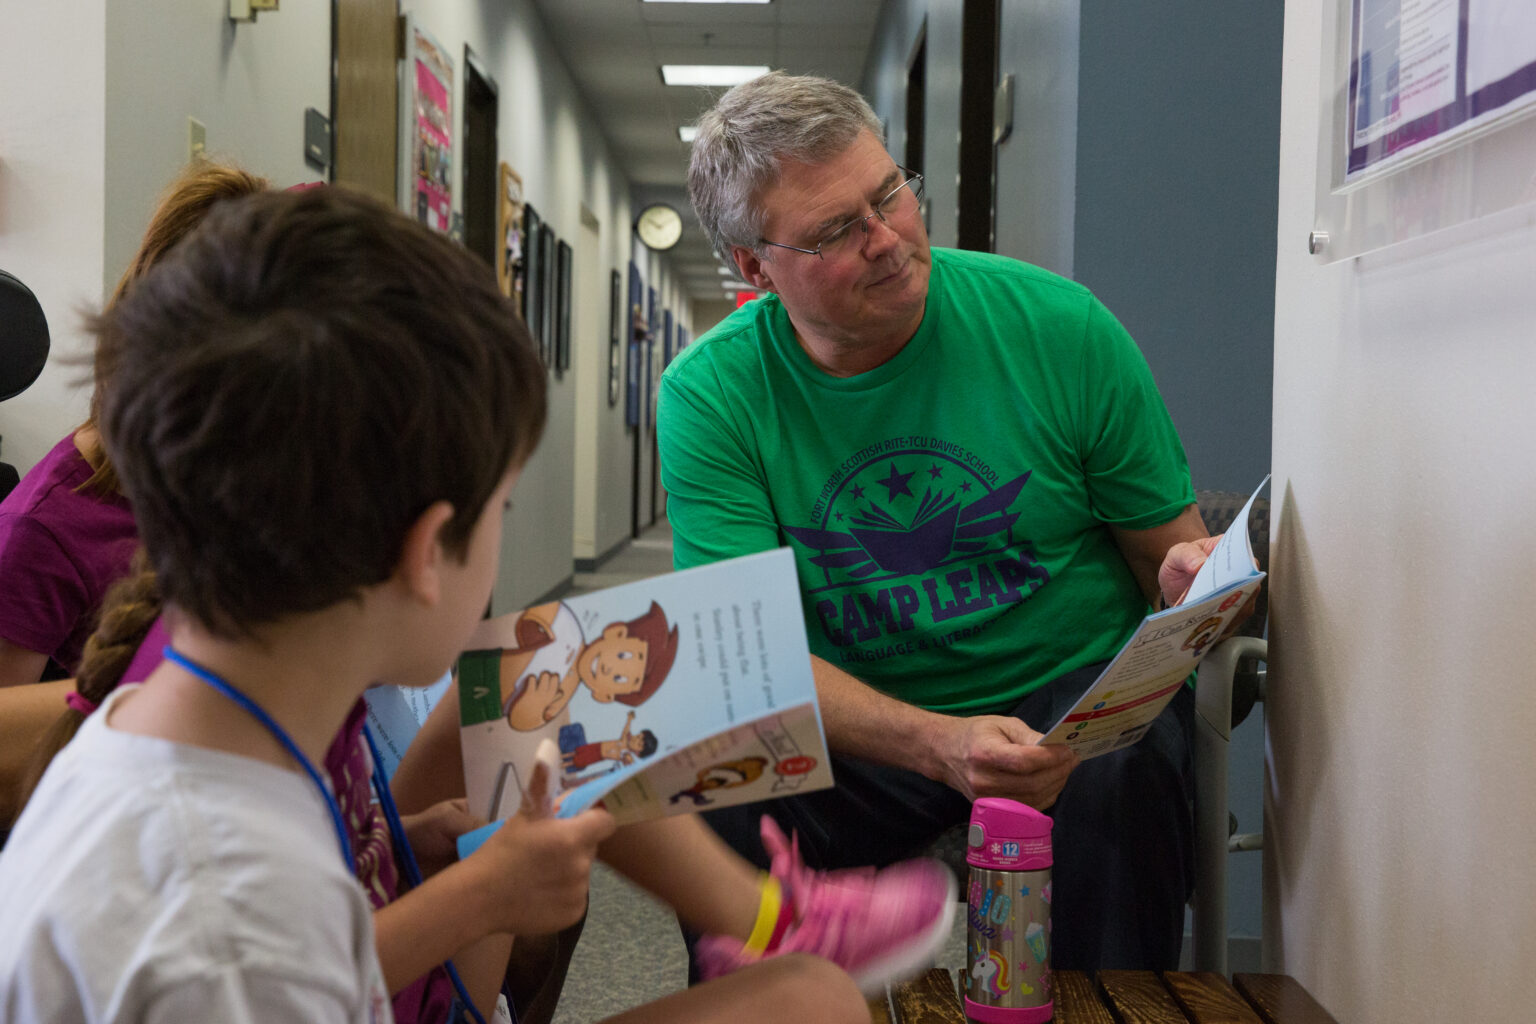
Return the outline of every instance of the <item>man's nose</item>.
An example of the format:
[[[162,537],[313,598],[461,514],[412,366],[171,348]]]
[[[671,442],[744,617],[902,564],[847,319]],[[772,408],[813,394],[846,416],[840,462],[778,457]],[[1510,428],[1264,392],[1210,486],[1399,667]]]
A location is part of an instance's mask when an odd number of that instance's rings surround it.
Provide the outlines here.
[[[890,249],[892,245],[900,242],[900,235],[880,213],[872,213],[862,220],[862,224],[865,235],[860,251],[866,258],[873,259]]]

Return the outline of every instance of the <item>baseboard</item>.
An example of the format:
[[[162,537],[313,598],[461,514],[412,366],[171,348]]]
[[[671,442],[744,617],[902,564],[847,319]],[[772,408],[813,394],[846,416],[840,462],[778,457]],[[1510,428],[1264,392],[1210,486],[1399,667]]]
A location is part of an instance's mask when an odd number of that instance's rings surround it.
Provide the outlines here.
[[[632,538],[625,537],[612,546],[609,550],[595,558],[578,558],[574,560],[574,572],[579,573],[595,573],[606,563],[626,549],[632,543]]]

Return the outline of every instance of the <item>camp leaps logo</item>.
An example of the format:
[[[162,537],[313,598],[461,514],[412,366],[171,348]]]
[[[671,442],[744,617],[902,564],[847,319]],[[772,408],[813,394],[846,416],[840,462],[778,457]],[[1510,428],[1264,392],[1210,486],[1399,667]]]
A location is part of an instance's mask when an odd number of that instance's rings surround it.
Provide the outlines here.
[[[1019,513],[1012,508],[1030,478],[1030,472],[999,484],[996,473],[970,451],[935,438],[901,437],[874,444],[849,457],[827,481],[813,509],[811,527],[785,527],[792,540],[815,552],[809,562],[822,571],[822,583],[810,589],[824,632],[831,643],[844,648],[885,640],[867,655],[885,657],[947,643],[980,630],[1049,580],[1049,572],[1035,559],[1032,545],[1018,534]],[[985,620],[961,627],[949,621],[968,615]],[[843,660],[867,660],[851,654]]]

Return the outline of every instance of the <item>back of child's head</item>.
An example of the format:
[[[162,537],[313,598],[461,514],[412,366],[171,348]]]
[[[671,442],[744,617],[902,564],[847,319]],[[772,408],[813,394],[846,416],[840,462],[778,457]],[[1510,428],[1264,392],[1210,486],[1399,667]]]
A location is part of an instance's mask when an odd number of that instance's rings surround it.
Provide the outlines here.
[[[454,508],[441,536],[451,554],[462,556],[475,521],[507,471],[531,455],[545,420],[545,377],[530,340],[490,270],[466,250],[369,198],[332,187],[298,192],[266,193],[219,205],[194,232],[96,320],[98,375],[113,380],[103,400],[102,430],[166,601],[210,631],[226,636],[338,603],[391,576],[411,524],[437,500]]]

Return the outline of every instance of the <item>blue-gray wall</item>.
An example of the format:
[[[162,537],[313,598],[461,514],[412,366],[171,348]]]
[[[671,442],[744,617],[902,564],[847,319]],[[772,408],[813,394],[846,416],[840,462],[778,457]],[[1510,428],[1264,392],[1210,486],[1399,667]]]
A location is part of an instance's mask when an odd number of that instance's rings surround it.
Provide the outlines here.
[[[1188,453],[1195,486],[1202,489],[1251,491],[1268,471],[1270,458],[1282,7],[1279,0],[1082,0],[1077,136],[1074,278],[1091,288],[1124,323],[1146,354]]]

